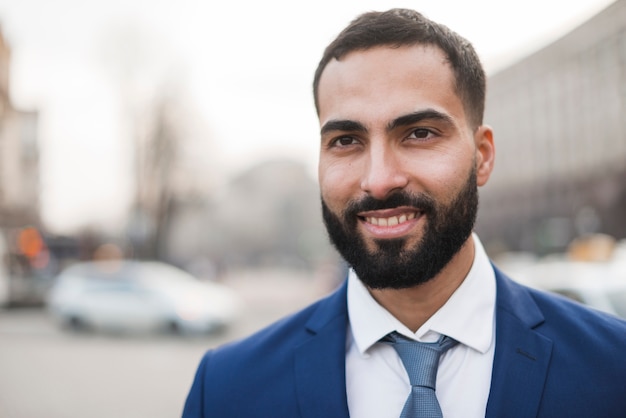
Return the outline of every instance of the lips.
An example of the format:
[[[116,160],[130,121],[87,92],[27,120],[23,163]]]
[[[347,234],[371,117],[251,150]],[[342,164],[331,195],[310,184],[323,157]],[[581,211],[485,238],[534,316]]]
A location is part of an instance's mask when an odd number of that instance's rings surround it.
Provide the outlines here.
[[[364,228],[377,238],[397,238],[405,235],[410,232],[420,218],[423,213],[413,208],[404,207],[377,211],[363,212],[357,215]]]
[[[414,212],[410,212],[412,213],[402,214],[398,216],[380,217],[370,216],[364,218],[366,222],[378,226],[393,226],[404,223],[413,219],[418,215]]]

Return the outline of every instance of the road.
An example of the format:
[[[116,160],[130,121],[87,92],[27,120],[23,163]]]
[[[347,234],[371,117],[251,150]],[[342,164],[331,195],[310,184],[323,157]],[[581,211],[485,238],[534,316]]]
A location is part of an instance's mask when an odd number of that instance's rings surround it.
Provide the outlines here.
[[[318,281],[286,274],[261,277],[257,275],[242,276],[228,281],[244,297],[245,309],[240,320],[222,334],[213,336],[180,337],[165,335],[144,335],[126,336],[97,333],[76,334],[60,329],[43,309],[16,309],[0,311],[0,418],[147,418],[168,418],[180,416],[185,398],[201,356],[209,348],[249,334],[274,320],[307,304],[330,290]]]

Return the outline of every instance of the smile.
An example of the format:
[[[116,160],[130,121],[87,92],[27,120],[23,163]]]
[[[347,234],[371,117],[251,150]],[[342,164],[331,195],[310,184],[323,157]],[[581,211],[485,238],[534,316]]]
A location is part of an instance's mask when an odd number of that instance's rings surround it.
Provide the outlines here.
[[[369,216],[364,218],[367,223],[378,226],[395,226],[409,221],[415,218],[418,215],[412,211],[411,213],[398,215],[399,216],[379,217]]]

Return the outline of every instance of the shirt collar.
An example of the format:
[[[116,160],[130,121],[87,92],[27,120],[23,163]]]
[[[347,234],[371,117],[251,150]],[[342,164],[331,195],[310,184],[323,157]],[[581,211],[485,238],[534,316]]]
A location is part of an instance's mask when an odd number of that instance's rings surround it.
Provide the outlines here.
[[[495,274],[479,238],[474,234],[475,253],[472,267],[462,283],[443,306],[414,333],[401,323],[379,304],[375,300],[359,279],[354,271],[350,270],[348,281],[348,311],[352,336],[357,348],[362,355],[367,355],[367,350],[387,334],[394,331],[420,341],[435,341],[440,334],[444,334],[475,350],[484,353],[488,350],[493,341],[494,316],[496,292]]]

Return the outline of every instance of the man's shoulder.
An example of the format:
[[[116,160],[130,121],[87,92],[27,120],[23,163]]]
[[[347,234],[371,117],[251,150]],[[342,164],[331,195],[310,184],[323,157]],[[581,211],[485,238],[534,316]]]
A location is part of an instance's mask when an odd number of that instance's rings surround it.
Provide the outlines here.
[[[517,302],[526,298],[525,304],[535,306],[525,306],[520,310],[531,311],[535,308],[541,317],[534,329],[550,338],[566,338],[570,337],[574,339],[592,338],[596,339],[599,337],[612,340],[617,344],[626,348],[626,320],[582,304],[564,296],[543,290],[532,288],[514,281],[499,272],[500,290],[504,289],[507,294],[507,300],[513,299]],[[500,307],[504,310],[510,307]]]
[[[208,351],[200,362],[185,408],[186,416],[200,416],[197,411],[203,411],[204,416],[259,416],[259,410],[264,417],[271,406],[281,405],[281,411],[275,416],[297,416],[298,412],[296,385],[299,379],[308,382],[318,364],[335,366],[343,361],[337,354],[345,350],[345,341],[347,322],[347,314],[344,285],[332,294],[266,327],[247,337]],[[252,404],[247,402],[250,392],[257,396]]]
[[[248,356],[254,357],[263,354],[266,358],[275,356],[279,358],[308,339],[331,321],[347,321],[345,294],[345,285],[334,292],[296,312],[282,318],[244,338],[226,344],[211,351],[210,355],[225,360],[229,358],[240,360]]]
[[[567,333],[576,335],[577,340],[585,337],[611,339],[614,343],[626,348],[626,320],[616,316],[582,304],[564,296],[540,290],[529,289],[533,298],[545,316],[546,325],[560,334]]]
[[[626,322],[618,317],[598,311],[559,295],[529,287],[513,281],[496,269],[497,284],[496,345],[490,399],[492,410],[505,410],[515,404],[520,408],[538,408],[531,416],[616,416],[616,411],[624,411],[626,363],[622,360],[626,349]],[[595,390],[585,391],[581,382],[588,382]],[[529,399],[534,395],[539,397],[535,405]]]

